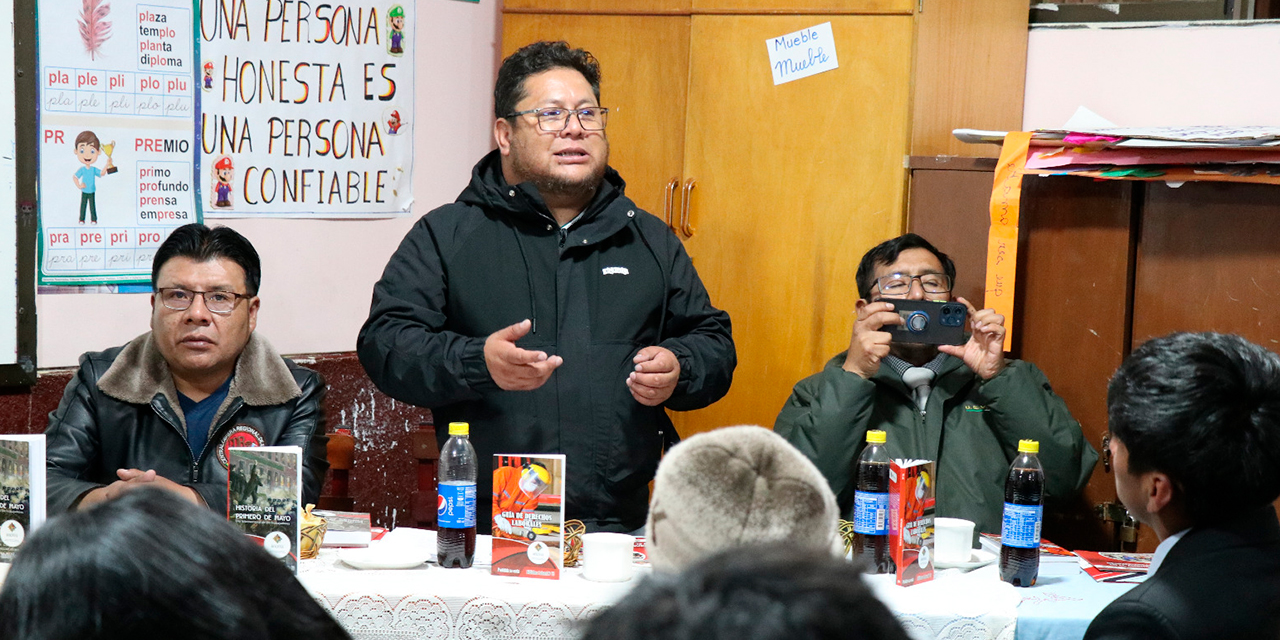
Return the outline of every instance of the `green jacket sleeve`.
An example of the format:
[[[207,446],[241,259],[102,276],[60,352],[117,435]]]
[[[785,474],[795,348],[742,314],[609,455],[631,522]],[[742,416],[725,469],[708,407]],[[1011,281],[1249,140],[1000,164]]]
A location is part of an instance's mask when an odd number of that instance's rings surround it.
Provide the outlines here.
[[[1039,459],[1046,472],[1046,497],[1061,499],[1076,495],[1087,484],[1099,454],[1084,438],[1080,424],[1072,417],[1063,400],[1054,393],[1045,375],[1033,363],[1011,360],[1003,371],[981,385],[981,393],[993,418],[990,422],[997,438],[1006,451],[1014,452],[1020,439],[1038,440],[1040,444]]]
[[[823,370],[798,382],[776,419],[774,430],[811,460],[827,480],[836,496],[842,513],[847,513],[852,504],[856,480],[853,476],[855,457],[860,452],[871,415],[876,391],[876,384],[840,367],[845,357],[843,353],[829,361]]]

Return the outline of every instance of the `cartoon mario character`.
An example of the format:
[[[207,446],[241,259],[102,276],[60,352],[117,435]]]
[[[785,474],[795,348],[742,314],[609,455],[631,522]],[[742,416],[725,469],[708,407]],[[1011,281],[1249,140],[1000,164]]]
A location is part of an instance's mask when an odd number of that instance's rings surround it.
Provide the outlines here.
[[[213,78],[214,66],[211,61],[206,61],[203,65],[202,69],[203,71],[203,89],[207,91],[212,90],[213,86]]]
[[[533,511],[539,503],[539,498],[551,483],[551,475],[545,465],[535,461],[528,461],[520,467],[501,467],[494,472],[493,512],[495,524],[499,530],[494,535],[515,539],[525,538],[532,540],[537,537],[532,530],[537,523],[527,522],[523,514]]]
[[[224,155],[215,162],[213,169],[213,176],[215,180],[215,185],[214,189],[215,197],[214,208],[231,208],[232,204],[230,199],[232,188],[231,181],[235,175],[232,161],[229,156]]]
[[[402,5],[396,4],[391,7],[387,14],[389,23],[391,28],[388,35],[389,49],[389,53],[396,55],[403,55],[403,44],[404,36],[403,32],[405,21],[405,13]]]
[[[393,110],[389,116],[387,122],[387,133],[390,135],[396,135],[401,127],[402,123],[398,110]]]

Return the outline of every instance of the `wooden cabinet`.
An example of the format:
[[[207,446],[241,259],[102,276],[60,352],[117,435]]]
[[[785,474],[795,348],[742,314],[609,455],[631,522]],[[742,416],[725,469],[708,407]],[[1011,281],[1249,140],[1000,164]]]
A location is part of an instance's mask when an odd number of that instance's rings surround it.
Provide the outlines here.
[[[739,360],[733,388],[725,399],[699,412],[674,415],[682,434],[728,425],[748,423],[771,426],[795,382],[820,369],[827,359],[848,346],[856,291],[854,275],[863,250],[901,231],[903,195],[902,159],[907,150],[908,110],[884,106],[908,104],[910,89],[911,18],[907,16],[829,16],[841,65],[837,70],[774,87],[764,44],[767,38],[799,30],[818,22],[813,16],[693,16],[684,178],[697,181],[689,196],[689,225],[695,233],[684,242],[715,303],[730,312]]]
[[[696,13],[716,13],[737,14],[758,13],[781,14],[870,14],[885,13],[910,14],[914,9],[917,0],[692,0],[692,10]]]
[[[692,6],[692,0],[503,0],[503,10],[506,14],[530,12],[537,13],[606,14],[615,15],[622,14],[633,15],[688,14]]]
[[[915,9],[919,0],[504,0],[503,11],[507,13],[556,13],[626,15],[650,15],[703,13],[712,14],[869,14],[886,13],[909,14]]]
[[[916,0],[793,1],[779,0],[691,0],[682,14],[674,0],[625,16],[627,2],[610,3],[605,15],[595,0],[521,0],[504,5],[503,55],[537,39],[562,39],[593,52],[602,64],[602,103],[610,108],[611,163],[628,183],[627,194],[652,214],[671,217],[715,303],[730,313],[739,359],[733,387],[723,400],[701,411],[672,413],[682,436],[727,425],[751,423],[770,427],[794,384],[848,346],[857,296],[855,273],[860,256],[874,244],[903,232],[907,178],[904,161],[912,147],[913,94],[923,90],[912,81],[918,71],[921,23]],[[839,62],[837,69],[780,85],[773,85],[766,40],[830,21]],[[953,33],[929,50],[935,55],[958,55],[987,64],[993,59],[988,50],[954,51],[973,43]],[[927,0],[944,4],[990,0]],[[958,93],[941,90],[928,94],[953,96]]]

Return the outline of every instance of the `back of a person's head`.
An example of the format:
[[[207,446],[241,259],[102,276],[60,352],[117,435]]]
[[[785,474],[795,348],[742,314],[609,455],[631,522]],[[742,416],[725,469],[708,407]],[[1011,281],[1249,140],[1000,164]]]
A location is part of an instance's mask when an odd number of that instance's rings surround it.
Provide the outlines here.
[[[831,553],[838,537],[838,506],[829,485],[815,466],[783,438],[769,430],[756,426],[726,427],[691,437],[672,448],[663,458],[656,475],[646,531],[649,556],[655,570],[678,571],[711,554],[737,546],[785,540],[799,549]]]
[[[709,557],[679,574],[654,574],[636,587],[627,597],[589,622],[582,640],[904,640],[908,637],[889,610],[869,591],[855,565],[826,553],[801,551],[784,542],[766,545],[739,547]]]
[[[1223,514],[1258,508],[1280,497],[1280,356],[1238,336],[1213,333],[1177,333],[1148,341],[1127,357],[1108,386],[1109,430],[1127,448],[1130,473],[1159,471],[1170,476],[1180,486],[1191,520],[1204,523]]]
[[[53,518],[29,538],[20,549],[0,591],[0,637],[26,640],[87,640],[125,638],[136,640],[171,638],[195,640],[303,638],[344,639],[350,636],[314,601],[285,565],[211,512],[160,489],[139,489],[111,502]]]

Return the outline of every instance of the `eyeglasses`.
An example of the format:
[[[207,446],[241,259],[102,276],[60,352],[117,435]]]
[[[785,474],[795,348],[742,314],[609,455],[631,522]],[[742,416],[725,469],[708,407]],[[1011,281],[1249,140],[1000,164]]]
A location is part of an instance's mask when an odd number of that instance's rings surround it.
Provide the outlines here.
[[[550,132],[561,132],[567,128],[570,116],[576,115],[583,130],[594,131],[603,130],[606,125],[608,108],[600,107],[588,107],[572,109],[552,107],[550,108],[532,109],[508,114],[503,118],[512,118],[523,115],[533,114],[537,116],[539,130]]]
[[[940,294],[950,292],[952,283],[950,277],[944,274],[936,273],[930,273],[918,275],[913,275],[901,273],[895,273],[877,278],[876,282],[881,294],[890,296],[905,295],[909,294],[913,281],[919,280],[924,293]]]
[[[177,311],[184,311],[190,308],[197,295],[203,298],[205,306],[210,312],[222,315],[231,314],[240,298],[248,299],[255,296],[226,291],[197,291],[180,288],[159,288],[161,302],[166,308]]]

